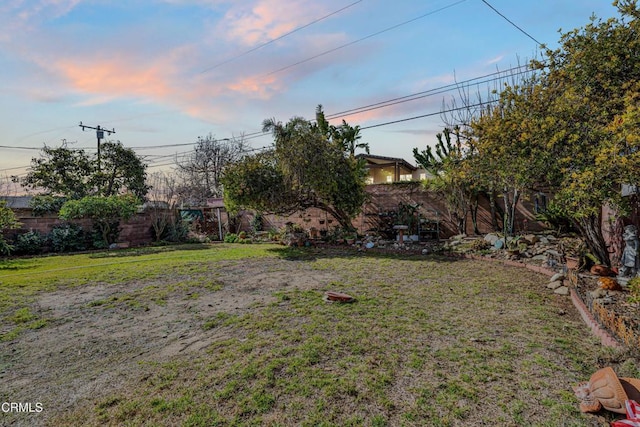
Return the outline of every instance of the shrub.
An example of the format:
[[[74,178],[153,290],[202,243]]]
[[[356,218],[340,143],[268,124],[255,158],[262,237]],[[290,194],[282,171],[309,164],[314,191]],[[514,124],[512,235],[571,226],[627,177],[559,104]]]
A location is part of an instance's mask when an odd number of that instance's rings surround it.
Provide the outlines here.
[[[162,236],[162,239],[172,242],[179,243],[187,241],[188,236],[190,228],[189,223],[185,221],[178,220],[170,225],[165,235]]]
[[[71,200],[66,202],[61,208],[59,214],[61,219],[69,220],[87,218],[92,220],[96,232],[99,232],[101,243],[96,237],[94,244],[96,247],[100,245],[104,247],[108,247],[112,243],[116,241],[120,230],[118,226],[121,220],[126,220],[132,217],[137,210],[139,202],[137,198],[131,194],[115,195],[106,197],[96,196],[88,196],[78,200]]]
[[[63,252],[85,250],[85,236],[81,226],[74,224],[68,223],[54,226],[48,237],[51,247],[54,252]]]
[[[252,220],[251,221],[251,229],[254,234],[258,232],[263,231],[263,217],[261,213],[260,212],[256,212]]]
[[[14,244],[14,250],[17,254],[30,255],[41,254],[44,250],[48,240],[46,236],[37,231],[30,231],[25,233],[17,235]]]
[[[630,280],[629,281],[627,285],[630,293],[629,300],[629,302],[634,303],[640,303],[640,277],[635,277]]]
[[[0,201],[0,230],[14,229],[19,228],[20,224],[11,208],[7,207],[5,201]],[[0,234],[0,254],[7,255],[13,250],[13,246],[7,242],[2,234]]]
[[[234,233],[230,233],[226,235],[225,234],[224,241],[226,243],[237,243],[239,239],[238,235]]]

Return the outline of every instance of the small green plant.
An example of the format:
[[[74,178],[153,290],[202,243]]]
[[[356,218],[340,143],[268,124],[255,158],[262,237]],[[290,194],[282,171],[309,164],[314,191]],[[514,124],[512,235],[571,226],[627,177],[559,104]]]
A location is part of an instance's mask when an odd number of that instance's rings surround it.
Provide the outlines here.
[[[640,277],[635,277],[628,281],[628,287],[630,294],[628,300],[632,303],[640,303]]]
[[[230,234],[225,235],[224,240],[225,243],[237,243],[239,239],[239,237],[237,234],[233,233],[228,233]]]

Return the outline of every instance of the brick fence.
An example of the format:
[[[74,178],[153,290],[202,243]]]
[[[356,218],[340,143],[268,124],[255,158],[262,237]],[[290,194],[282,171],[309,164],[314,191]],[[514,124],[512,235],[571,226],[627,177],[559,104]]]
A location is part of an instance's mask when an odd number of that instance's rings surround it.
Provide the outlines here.
[[[377,234],[390,230],[393,224],[392,213],[397,212],[400,204],[419,205],[418,210],[422,218],[439,223],[439,235],[430,237],[445,239],[457,234],[456,226],[448,217],[444,203],[435,194],[424,189],[420,183],[414,182],[405,183],[370,185],[365,188],[369,196],[360,214],[352,222],[360,234]],[[331,231],[339,225],[336,219],[315,207],[289,215],[263,215],[263,230],[281,229],[288,223],[298,224],[303,228],[318,234]],[[122,230],[119,240],[134,246],[147,244],[153,241],[152,222],[154,212],[146,211],[136,215],[129,220],[121,224]],[[23,224],[21,229],[8,232],[9,236],[33,230],[46,234],[56,225],[63,222],[54,215],[33,217],[30,209],[14,209],[19,220]],[[525,200],[520,203],[516,215],[516,232],[543,230],[543,225],[536,221],[532,205]],[[247,210],[239,215],[236,226],[229,227],[229,215],[224,211],[220,217],[226,231],[250,231],[254,213]],[[491,223],[491,217],[488,199],[480,199],[478,213],[478,227],[481,234],[495,231]],[[210,207],[204,209],[210,230],[217,231],[217,218]],[[467,224],[467,235],[473,235],[473,225],[468,213]],[[85,220],[77,222],[86,229],[91,228],[91,221]]]
[[[119,236],[119,242],[126,242],[132,246],[139,246],[147,244],[153,241],[153,233],[152,228],[153,214],[149,212],[143,212],[135,215],[127,221],[121,223],[121,232]],[[7,231],[6,235],[13,236],[30,231],[37,231],[43,234],[48,234],[54,226],[64,223],[65,221],[59,219],[56,214],[52,214],[41,216],[33,216],[30,209],[15,209],[14,211],[20,223],[22,224],[20,229]],[[72,221],[86,230],[91,229],[91,220],[81,220],[79,221]]]
[[[400,204],[419,204],[418,210],[423,218],[439,222],[440,233],[439,238],[445,239],[458,234],[456,226],[448,217],[446,208],[442,200],[433,193],[424,189],[420,183],[414,182],[405,183],[370,185],[365,188],[370,197],[363,207],[361,214],[352,221],[360,234],[364,234],[379,231],[383,227],[388,213],[397,211]],[[330,230],[338,225],[337,220],[319,209],[313,208],[290,215],[266,215],[264,219],[264,229],[284,227],[289,222],[300,225],[305,229]],[[516,232],[535,231],[542,231],[545,227],[535,219],[534,207],[528,200],[520,200],[516,214]],[[489,201],[485,198],[481,198],[477,215],[479,232],[485,234],[495,231],[491,223],[491,217]],[[242,217],[239,229],[249,231],[253,213],[246,212]],[[467,235],[473,235],[473,225],[469,213],[467,219]]]

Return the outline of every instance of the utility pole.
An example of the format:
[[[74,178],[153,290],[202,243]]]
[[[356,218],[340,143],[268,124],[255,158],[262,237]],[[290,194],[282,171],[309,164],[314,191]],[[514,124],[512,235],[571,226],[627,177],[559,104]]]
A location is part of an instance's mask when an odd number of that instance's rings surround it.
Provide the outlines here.
[[[104,135],[105,131],[108,135],[115,133],[115,129],[110,130],[102,128],[99,124],[95,127],[84,125],[81,121],[79,125],[83,130],[88,129],[96,130],[97,142],[97,151],[98,173],[101,169],[101,165],[100,156],[101,156],[100,143],[101,139],[104,139]]]

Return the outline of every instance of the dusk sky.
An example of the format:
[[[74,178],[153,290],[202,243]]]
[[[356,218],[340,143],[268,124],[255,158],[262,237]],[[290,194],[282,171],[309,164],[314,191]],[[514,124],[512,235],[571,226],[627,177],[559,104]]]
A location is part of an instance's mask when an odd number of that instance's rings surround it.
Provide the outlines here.
[[[295,115],[312,119],[319,103],[335,125],[343,120],[362,127],[362,141],[370,144],[372,154],[404,158],[413,164],[412,148],[432,144],[443,125],[439,112],[458,92],[443,92],[437,89],[523,64],[541,52],[535,40],[555,48],[562,32],[586,25],[592,13],[603,19],[618,15],[610,0],[365,0],[124,0],[1,0],[0,5],[0,64],[1,70],[0,128],[2,132],[0,168],[5,175],[21,174],[44,145],[58,146],[65,141],[73,148],[96,149],[95,131],[82,131],[78,123],[116,130],[108,139],[118,140],[145,157],[151,172],[169,168],[175,156],[191,149],[198,137],[210,134],[220,139],[245,136],[254,149],[272,144],[272,136],[258,134],[263,120],[270,117],[285,122]],[[346,116],[343,112],[416,94],[430,95]],[[375,125],[426,115],[431,116],[380,126]]]

